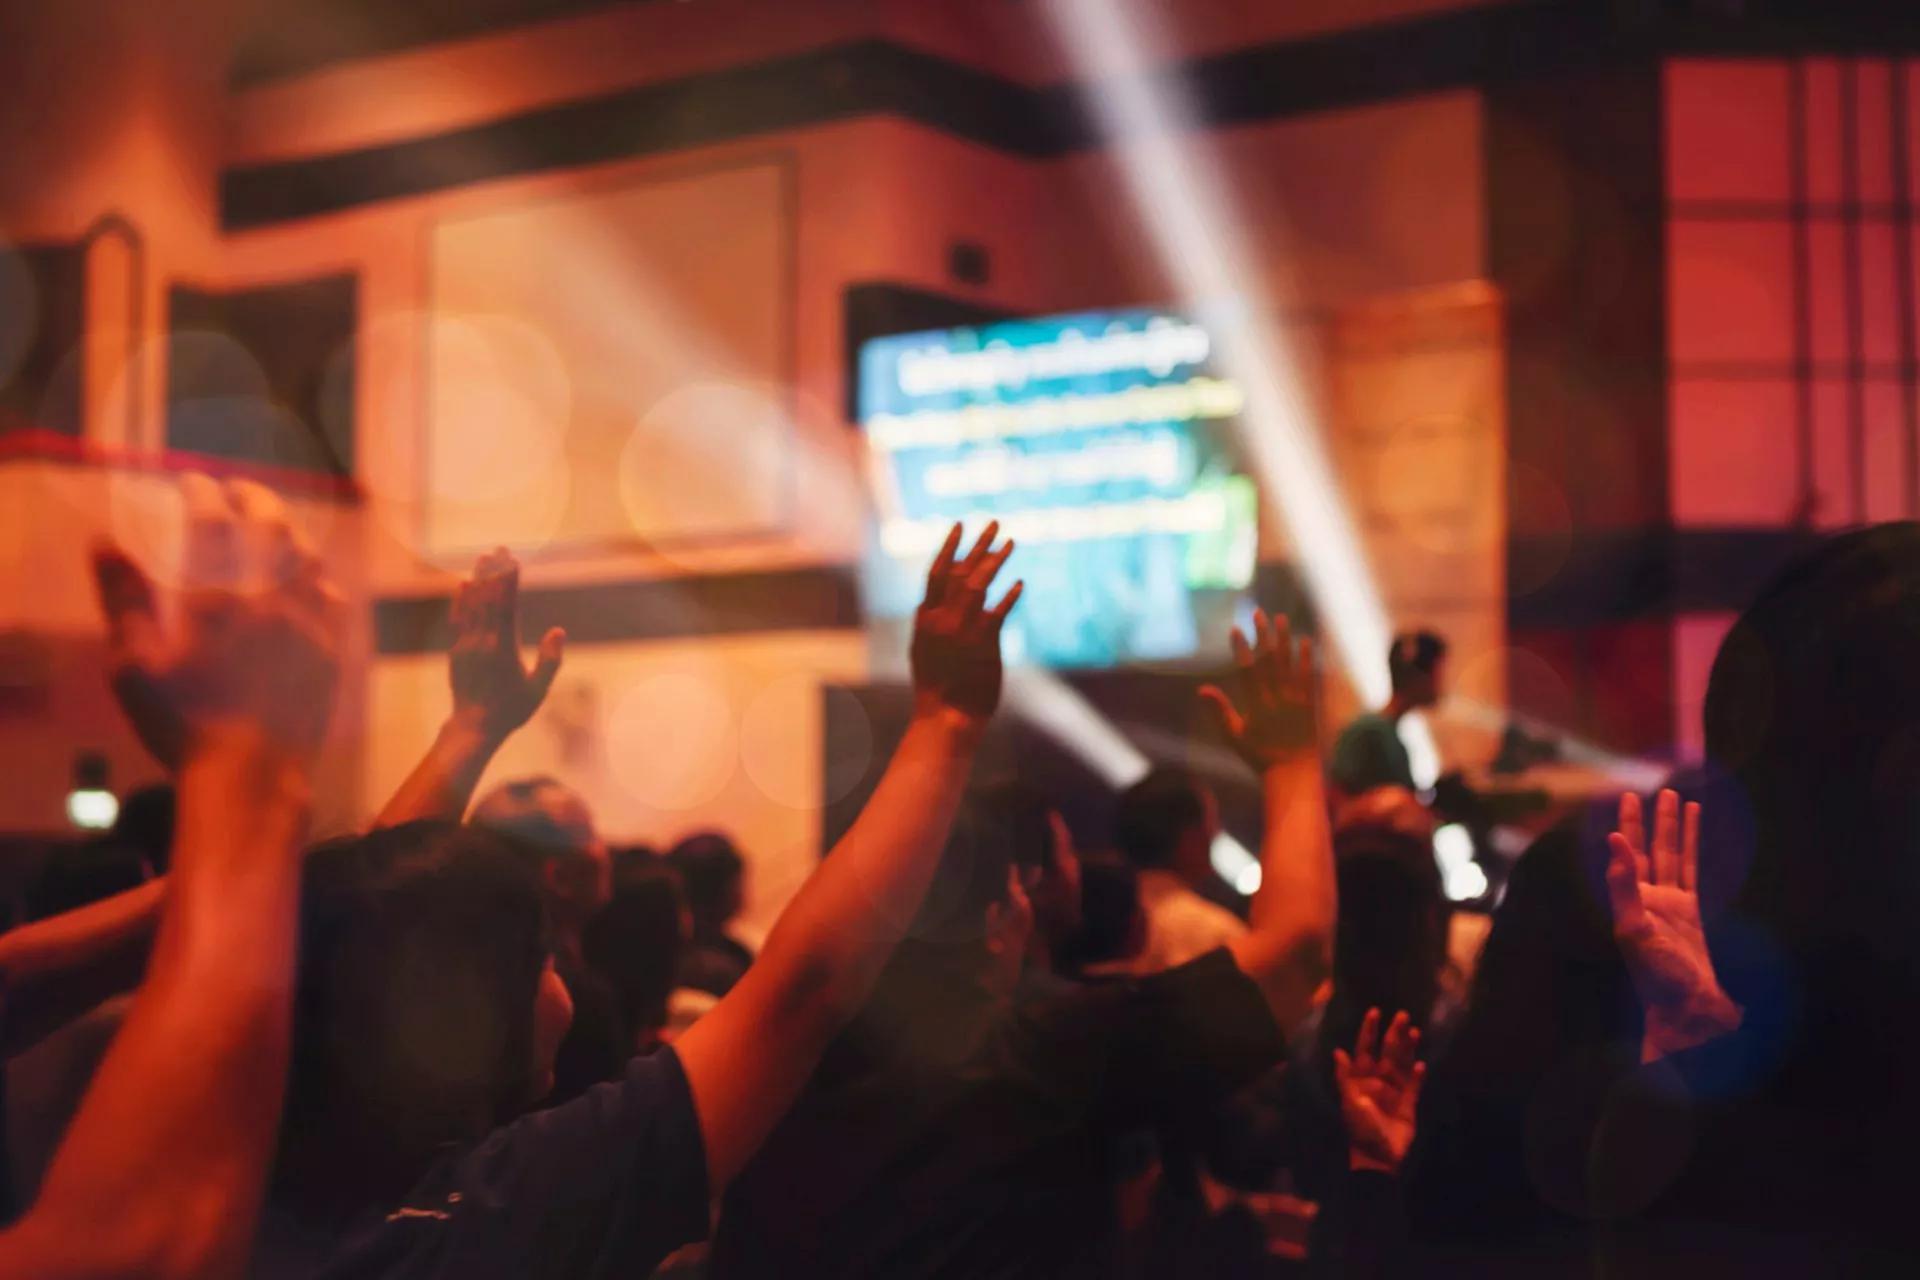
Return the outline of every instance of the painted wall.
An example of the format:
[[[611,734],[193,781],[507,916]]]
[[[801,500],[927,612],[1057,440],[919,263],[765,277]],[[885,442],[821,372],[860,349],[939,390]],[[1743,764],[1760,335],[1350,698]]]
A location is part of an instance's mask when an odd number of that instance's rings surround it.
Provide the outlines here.
[[[529,556],[528,579],[535,587],[848,563],[858,554],[866,517],[857,438],[844,420],[843,290],[873,279],[935,290],[1007,310],[1045,312],[1170,298],[1170,288],[1109,159],[1082,153],[1056,161],[1023,160],[894,117],[858,119],[583,168],[487,182],[245,232],[220,235],[211,198],[220,165],[286,159],[417,136],[536,105],[761,59],[860,35],[887,37],[1046,84],[1064,68],[1036,39],[1011,42],[971,17],[981,6],[885,4],[637,6],[363,62],[224,96],[212,38],[177,54],[133,22],[127,48],[168,68],[152,92],[192,107],[90,111],[71,98],[49,96],[50,129],[73,142],[180,111],[178,140],[139,160],[58,166],[48,154],[39,185],[63,194],[8,209],[6,232],[71,229],[112,202],[180,229],[146,284],[155,324],[170,282],[231,289],[351,271],[359,278],[361,331],[355,354],[359,502],[306,504],[327,521],[342,570],[367,599],[446,592],[458,568],[420,536],[433,498],[423,456],[435,236],[447,226],[700,176],[771,164],[792,183],[784,228],[790,279],[763,282],[787,343],[791,382],[773,433],[804,497],[786,527],[659,551],[625,545]],[[750,915],[764,924],[816,854],[821,764],[815,723],[820,682],[862,678],[866,643],[855,633],[769,633],[691,644],[656,640],[577,646],[550,706],[495,769],[494,778],[550,770],[578,780],[616,838],[663,840],[697,825],[724,825],[740,835],[756,861]],[[1219,166],[1256,238],[1256,283],[1273,304],[1322,326],[1335,310],[1379,296],[1483,276],[1482,105],[1470,91],[1232,127],[1195,142]],[[446,704],[444,671],[438,658],[400,655],[373,658],[352,695],[351,725],[367,730],[340,765],[343,810],[369,813],[393,786],[429,737]],[[1224,1],[1182,8],[1180,52],[1213,51],[1305,31],[1453,6],[1428,0],[1272,7]],[[65,504],[54,522],[35,516],[16,525],[8,563],[21,573],[58,528],[62,555],[108,524],[122,472],[0,465],[0,484],[20,486],[40,508]],[[44,822],[46,787],[63,789],[68,748],[111,737],[102,706],[61,697],[50,712],[1,730],[10,760],[19,744],[40,742],[59,779],[27,774],[0,799],[0,827]],[[628,241],[609,251],[604,334],[619,337],[649,303],[639,282],[677,246]],[[97,635],[84,589],[0,605],[11,624],[53,638]],[[993,266],[989,283],[965,286],[948,275],[948,250],[960,238],[983,245]],[[688,503],[726,506],[723,470],[689,483]],[[68,65],[83,55],[71,37],[47,47]]]
[[[1913,194],[1920,181],[1920,70],[1911,60],[1821,58],[1677,60],[1665,72],[1669,310],[1671,511],[1677,529],[1780,536],[1920,515],[1920,233]],[[1714,650],[1734,614],[1696,604],[1676,618],[1676,737],[1689,753],[1700,749],[1699,713]]]

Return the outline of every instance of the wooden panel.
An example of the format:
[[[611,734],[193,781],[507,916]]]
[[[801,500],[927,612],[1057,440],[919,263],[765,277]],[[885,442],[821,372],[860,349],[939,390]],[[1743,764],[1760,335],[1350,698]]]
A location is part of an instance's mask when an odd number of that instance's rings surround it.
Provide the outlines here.
[[[1501,308],[1491,288],[1472,283],[1361,305],[1338,312],[1333,322],[1331,451],[1390,618],[1396,628],[1432,627],[1450,638],[1452,683],[1457,697],[1494,708],[1507,704],[1506,575],[1507,520],[1504,341]],[[1445,759],[1479,758],[1493,749],[1492,737],[1442,720],[1436,727]]]

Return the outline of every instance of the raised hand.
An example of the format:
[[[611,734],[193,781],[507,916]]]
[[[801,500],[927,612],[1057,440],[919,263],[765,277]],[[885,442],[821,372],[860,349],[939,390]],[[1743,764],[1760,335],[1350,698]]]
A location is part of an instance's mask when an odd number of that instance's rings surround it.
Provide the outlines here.
[[[926,594],[915,616],[909,659],[917,701],[923,709],[948,708],[980,722],[990,717],[997,706],[1003,682],[1000,636],[1003,623],[1022,593],[1023,583],[1017,581],[992,609],[986,606],[986,593],[1015,547],[1011,539],[994,548],[999,523],[991,522],[964,559],[956,560],[963,527],[956,522],[929,570]]]
[[[449,657],[455,718],[468,721],[486,736],[498,742],[523,725],[540,706],[557,676],[564,652],[565,632],[558,627],[547,630],[539,643],[536,661],[530,669],[522,662],[518,615],[519,564],[503,547],[480,557],[471,578],[457,588],[450,612],[454,637]]]
[[[1415,1137],[1418,1100],[1426,1068],[1418,1059],[1420,1033],[1404,1010],[1396,1014],[1381,1041],[1380,1031],[1381,1014],[1377,1008],[1368,1011],[1359,1030],[1352,1055],[1337,1047],[1334,1051],[1335,1076],[1348,1133],[1350,1168],[1396,1173]]]
[[[1239,687],[1238,702],[1217,686],[1205,685],[1198,693],[1213,708],[1230,743],[1257,772],[1295,760],[1317,749],[1314,661],[1311,641],[1303,636],[1295,645],[1286,618],[1277,616],[1270,625],[1264,612],[1255,610],[1252,643],[1236,627],[1231,637]]]
[[[1738,1027],[1742,1012],[1719,985],[1706,943],[1698,902],[1699,804],[1681,805],[1677,793],[1664,789],[1657,797],[1652,845],[1648,847],[1641,797],[1628,792],[1620,801],[1618,830],[1610,836],[1606,881],[1615,937],[1645,1011],[1642,1060],[1652,1061],[1722,1035]]]
[[[346,616],[344,599],[327,578],[315,549],[291,523],[284,505],[270,490],[246,481],[217,482],[191,473],[180,480],[188,517],[183,578],[172,625],[167,625],[152,581],[122,549],[106,543],[96,548],[93,559],[96,584],[108,625],[111,683],[139,738],[173,771],[214,746],[234,740],[265,747],[302,768],[310,766],[330,719]]]

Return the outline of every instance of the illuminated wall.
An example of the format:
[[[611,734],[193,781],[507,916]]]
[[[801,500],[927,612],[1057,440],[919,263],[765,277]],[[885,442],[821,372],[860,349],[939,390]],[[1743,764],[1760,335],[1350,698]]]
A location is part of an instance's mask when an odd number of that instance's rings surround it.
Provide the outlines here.
[[[1914,190],[1920,179],[1920,84],[1913,61],[1895,58],[1808,57],[1673,61],[1665,68],[1669,309],[1671,508],[1676,529],[1766,548],[1792,546],[1807,532],[1920,515],[1920,378]],[[1734,602],[1684,598],[1675,625],[1676,729],[1684,745],[1698,749],[1698,710],[1715,648],[1732,618]]]

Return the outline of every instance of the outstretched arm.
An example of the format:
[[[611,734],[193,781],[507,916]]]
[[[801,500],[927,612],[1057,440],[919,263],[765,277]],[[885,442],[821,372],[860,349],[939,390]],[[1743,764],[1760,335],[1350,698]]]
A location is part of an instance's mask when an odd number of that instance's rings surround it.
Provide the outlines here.
[[[1017,582],[995,608],[986,608],[985,594],[1013,546],[992,548],[997,526],[990,524],[965,560],[954,561],[961,530],[956,525],[930,571],[926,598],[916,616],[912,648],[916,709],[903,740],[863,812],[784,911],[756,962],[729,995],[683,1034],[676,1046],[692,1089],[706,1146],[711,1189],[717,1194],[744,1164],[797,1096],[830,1040],[865,1003],[884,964],[920,906],[945,845],[982,732],[998,701],[1002,680],[999,644],[1001,625],[1022,589]]]
[[[137,728],[168,735],[179,768],[175,862],[146,980],[50,1167],[39,1201],[15,1227],[0,1236],[0,1274],[45,1277],[208,1277],[240,1274],[247,1259],[275,1140],[286,1066],[299,886],[298,851],[307,816],[312,765],[332,704],[344,608],[275,498],[264,490],[188,477],[188,583],[180,633],[163,639],[157,614],[141,620],[157,639],[142,668],[115,676],[142,689],[128,708],[161,709],[166,722]],[[116,550],[100,553],[102,575],[139,572]]]
[[[110,996],[137,984],[151,942],[165,888],[165,881],[156,880],[87,906],[19,927],[0,936],[0,990],[5,996],[4,1017],[0,1017],[0,1060],[18,1053]]]
[[[1330,974],[1337,902],[1326,794],[1317,752],[1313,660],[1310,643],[1302,638],[1297,654],[1284,617],[1270,627],[1265,615],[1256,611],[1253,644],[1235,630],[1233,642],[1240,687],[1238,702],[1213,685],[1200,691],[1217,713],[1228,739],[1262,778],[1265,829],[1260,856],[1263,879],[1250,905],[1248,932],[1228,945],[1238,965],[1260,987],[1279,1026],[1290,1029],[1310,1012],[1316,992]]]
[[[523,725],[540,706],[560,669],[566,633],[554,627],[543,636],[533,668],[523,666],[518,618],[519,565],[503,547],[480,558],[472,577],[457,588],[450,613],[454,637],[449,663],[453,708],[428,752],[374,820],[376,830],[419,819],[461,820],[486,768],[508,736]]]

